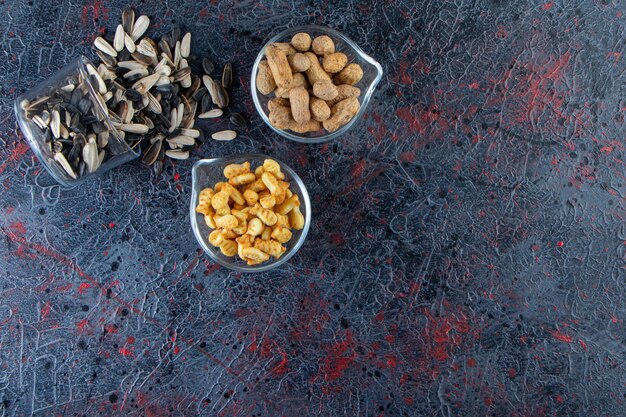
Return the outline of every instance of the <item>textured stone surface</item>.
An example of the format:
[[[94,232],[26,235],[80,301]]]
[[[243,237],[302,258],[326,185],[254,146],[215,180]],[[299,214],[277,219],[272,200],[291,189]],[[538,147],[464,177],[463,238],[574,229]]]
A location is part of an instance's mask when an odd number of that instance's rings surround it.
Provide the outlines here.
[[[93,57],[89,43],[100,30],[113,31],[126,1],[4,0],[0,2],[0,287],[0,415],[291,416],[617,416],[626,413],[624,219],[625,5],[619,1],[518,1],[326,2],[317,8],[316,2],[142,1],[135,6],[152,17],[151,33],[161,33],[175,23],[193,31],[195,53],[234,63],[237,81],[233,99],[253,119],[250,131],[232,143],[207,142],[194,152],[192,160],[167,164],[163,178],[155,178],[138,163],[130,163],[76,189],[64,191],[53,185],[19,134],[12,111],[14,97],[83,52]],[[314,223],[307,241],[296,257],[277,271],[241,276],[212,264],[199,250],[189,227],[190,167],[200,157],[261,150],[293,165],[312,194]],[[386,74],[363,123],[342,139],[318,147],[292,143],[273,135],[253,111],[248,76],[252,61],[265,40],[283,28],[314,22],[342,30],[382,63]],[[227,122],[202,122],[207,133]]]

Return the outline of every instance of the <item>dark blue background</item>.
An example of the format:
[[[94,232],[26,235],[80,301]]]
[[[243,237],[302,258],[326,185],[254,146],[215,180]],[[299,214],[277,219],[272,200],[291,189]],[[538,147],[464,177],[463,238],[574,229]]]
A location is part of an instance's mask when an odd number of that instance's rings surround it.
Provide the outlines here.
[[[156,178],[138,163],[131,163],[71,191],[55,187],[19,134],[11,108],[16,96],[82,53],[94,58],[89,45],[99,31],[113,31],[129,1],[44,1],[4,0],[0,2],[0,328],[0,415],[283,416],[614,416],[626,415],[624,220],[625,5],[618,1],[432,1],[408,2],[142,1],[135,6],[152,17],[151,34],[161,34],[175,23],[193,31],[193,53],[221,63],[233,61],[237,80],[232,97],[236,109],[250,114],[251,128],[232,143],[205,142],[188,161],[166,164],[164,176]],[[190,167],[199,158],[255,151],[270,154],[296,168],[312,195],[314,222],[305,245],[289,264],[269,273],[242,276],[215,265],[200,251],[189,227]],[[361,124],[339,140],[324,145],[308,146],[289,142],[270,132],[253,110],[248,76],[255,55],[270,36],[288,27],[307,23],[325,24],[343,32],[384,65],[385,77]],[[226,120],[198,123],[208,133],[228,126]]]

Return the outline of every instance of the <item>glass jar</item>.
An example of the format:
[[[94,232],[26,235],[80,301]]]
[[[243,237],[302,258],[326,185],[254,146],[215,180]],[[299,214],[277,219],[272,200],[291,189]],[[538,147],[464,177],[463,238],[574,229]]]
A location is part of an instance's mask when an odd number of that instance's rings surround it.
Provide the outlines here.
[[[107,99],[106,86],[101,76],[96,76],[97,69],[87,57],[81,56],[46,80],[35,86],[17,98],[15,105],[15,113],[20,128],[33,151],[52,177],[63,186],[74,186],[93,176],[101,174],[138,157],[141,153],[128,145],[121,134],[114,126],[106,104]]]

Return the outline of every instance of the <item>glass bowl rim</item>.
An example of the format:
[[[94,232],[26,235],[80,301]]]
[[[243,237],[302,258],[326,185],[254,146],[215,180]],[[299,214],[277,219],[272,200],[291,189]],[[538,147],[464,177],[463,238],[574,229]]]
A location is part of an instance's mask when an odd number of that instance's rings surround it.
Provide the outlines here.
[[[240,154],[233,154],[222,157],[202,159],[195,162],[192,167],[192,193],[190,201],[190,222],[196,239],[206,254],[215,262],[229,269],[239,272],[264,272],[275,268],[285,263],[295,255],[304,243],[308,234],[311,223],[311,206],[310,197],[303,181],[291,167],[278,159],[268,155],[257,153],[244,153]],[[228,163],[233,160],[242,158],[249,159],[272,159],[278,162],[285,173],[289,175],[291,182],[295,182],[304,200],[302,203],[305,209],[305,223],[298,240],[291,249],[277,260],[271,262],[253,266],[243,265],[235,265],[234,263],[223,260],[215,254],[206,241],[206,237],[202,236],[198,225],[197,214],[195,210],[198,202],[198,194],[200,190],[198,183],[198,171],[204,166],[208,166],[221,163]]]
[[[372,95],[382,78],[383,74],[383,70],[381,64],[365,52],[352,40],[337,30],[325,26],[315,25],[301,25],[286,29],[271,38],[262,48],[256,58],[251,73],[251,92],[254,104],[258,114],[262,119],[273,131],[286,138],[301,143],[322,143],[336,138],[347,132],[356,122],[362,118],[368,105]],[[345,125],[340,128],[336,131],[320,136],[310,138],[276,128],[270,123],[269,119],[260,102],[259,93],[256,87],[256,75],[259,64],[263,58],[265,49],[272,43],[276,42],[289,35],[304,31],[321,32],[336,38],[339,38],[354,50],[356,54],[373,66],[377,72],[375,79],[369,84],[360,101],[360,108],[358,113]]]

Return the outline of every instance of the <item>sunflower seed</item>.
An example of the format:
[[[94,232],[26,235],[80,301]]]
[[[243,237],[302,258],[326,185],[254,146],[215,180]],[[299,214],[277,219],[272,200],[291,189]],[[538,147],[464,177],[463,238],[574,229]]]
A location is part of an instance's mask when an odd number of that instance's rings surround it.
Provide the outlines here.
[[[192,146],[196,143],[195,142],[194,138],[187,136],[182,135],[178,135],[167,139],[167,140],[169,144],[173,144],[185,146]]]
[[[155,84],[161,76],[158,74],[153,74],[143,78],[134,84],[132,88],[138,91],[142,95],[148,92]]]
[[[131,36],[126,33],[125,32],[124,41],[125,47],[128,51],[131,54],[135,53],[136,50],[136,46]]]
[[[117,51],[105,40],[101,37],[97,37],[94,41],[94,46],[98,49],[104,53],[109,55],[113,57],[117,57]]]
[[[149,70],[145,67],[142,68],[133,70],[132,70],[128,72],[123,75],[123,78],[130,79],[138,75],[141,77],[144,77],[149,75]]]
[[[170,121],[169,119],[170,124],[169,133],[173,132],[178,126],[177,121],[178,123],[178,120],[177,109],[175,108],[171,110],[170,117]]]
[[[104,81],[98,72],[91,64],[87,64],[86,67],[88,73],[95,79],[97,88],[99,93],[103,94],[107,93],[107,89],[106,85]]]
[[[117,26],[114,39],[114,45],[113,45],[116,51],[119,52],[123,50],[124,48],[124,40],[125,34],[123,26],[121,24]]]
[[[174,67],[177,68],[178,68],[181,58],[182,60],[181,49],[181,44],[179,40],[175,45],[174,60]]]
[[[205,88],[204,86],[200,88],[193,94],[192,99],[196,101],[201,101],[204,96],[207,92],[206,86]],[[195,78],[199,80],[201,79],[197,78]]]
[[[190,105],[190,109],[186,112],[185,116],[182,120],[180,126],[182,128],[187,129],[191,129],[194,127],[195,121],[195,117],[197,109],[197,102],[193,101]]]
[[[222,78],[222,84],[225,89],[229,89],[232,84],[233,78],[232,70],[232,66],[230,63],[226,63],[223,69]]]
[[[117,67],[122,68],[128,69],[129,70],[146,69],[148,65],[134,60],[130,61],[121,61],[117,63]]]
[[[67,156],[68,161],[74,164],[78,161],[79,161],[80,155],[81,157],[82,148],[81,144],[79,142],[75,142],[71,148]]]
[[[95,50],[96,53],[102,62],[107,66],[111,68],[115,66],[117,62],[116,58],[113,57],[107,54],[106,54],[99,50]]]
[[[203,69],[206,75],[211,75],[215,68],[213,63],[212,62],[209,58],[204,58],[202,62]]]
[[[157,82],[156,81],[155,86],[160,86],[169,85],[171,81],[169,77],[167,76],[161,75]]]
[[[138,52],[144,55],[151,57],[156,57],[157,55],[157,51],[151,41],[146,38],[143,38],[136,47],[136,52]]]
[[[173,58],[170,45],[165,38],[162,38],[160,42],[158,43],[159,49],[163,52],[161,53],[166,55],[170,62],[173,62]]]
[[[50,126],[53,136],[58,139],[60,136],[60,116],[59,111],[55,109],[55,110],[52,111],[51,116]]]
[[[202,98],[201,105],[200,109],[201,113],[206,113],[210,108],[213,103],[212,102],[211,97],[209,94],[205,94]]]
[[[183,67],[176,71],[172,74],[173,82],[180,82],[190,76],[192,70],[188,67]]]
[[[198,118],[203,119],[217,118],[223,115],[223,110],[218,108],[214,109],[207,112],[202,113],[198,115]]]
[[[195,129],[188,129],[182,128],[184,129],[180,129],[180,134],[186,136],[188,136],[193,138],[197,138],[199,137],[201,132],[199,130]]]
[[[213,87],[213,79],[208,75],[204,75],[202,78],[203,83],[206,88],[209,93]]]
[[[191,33],[187,32],[184,36],[181,42],[181,54],[182,58],[188,58],[190,54],[191,46]]]
[[[155,140],[150,146],[147,150],[142,157],[142,161],[147,165],[151,165],[156,162],[159,155],[161,151],[162,145],[162,140]]]
[[[159,96],[160,98],[160,93],[157,93],[157,96],[152,95],[149,91],[146,95],[149,101],[148,105],[148,109],[153,113],[156,114],[160,114],[162,111],[162,105],[161,107]]]
[[[171,69],[169,65],[168,66],[168,62],[167,58],[162,58],[159,62],[154,68],[154,72],[163,75],[169,76],[171,73]]]
[[[176,26],[172,29],[170,36],[171,38],[171,43],[172,45],[176,44],[176,42],[180,41],[182,35],[182,31],[180,27]]]
[[[68,139],[69,137],[69,131],[65,126],[64,124],[60,124],[59,126],[60,132],[61,137],[64,139]]]
[[[146,65],[147,66],[151,65],[153,62],[153,58],[142,54],[136,51],[131,54],[131,55],[135,60]]]
[[[103,81],[107,81],[109,80],[113,81],[116,77],[116,73],[102,63],[98,66],[97,71],[98,73],[103,80]]]
[[[121,124],[117,126],[117,130],[118,129],[125,132],[132,133],[143,134],[148,133],[149,129],[147,128],[149,127],[144,124]]]
[[[247,123],[244,117],[244,116],[239,113],[232,113],[230,117],[230,121],[232,125],[236,127],[241,129],[245,129],[247,127]]]
[[[237,134],[234,130],[225,130],[223,131],[217,132],[212,134],[212,138],[215,140],[222,141],[227,141],[232,140],[236,138]]]
[[[214,103],[219,107],[223,109],[227,107],[229,102],[229,98],[227,93],[224,89],[219,81],[213,81],[207,88],[210,95]]]
[[[126,8],[122,13],[122,25],[125,32],[129,34],[133,32],[134,25],[135,19],[135,13],[134,9],[130,8]]]
[[[135,21],[131,36],[133,41],[137,41],[145,32],[148,28],[150,23],[150,19],[146,16],[142,15]]]
[[[99,133],[97,137],[97,143],[99,148],[105,148],[108,144],[110,133],[107,129],[106,131]]]
[[[74,179],[78,179],[76,174],[64,155],[61,152],[57,151],[54,156],[55,161],[57,161],[62,167],[68,175]]]
[[[33,116],[32,120],[36,125],[42,129],[42,130],[46,128],[46,126],[44,122],[39,115],[34,115],[36,116]]]
[[[189,158],[189,153],[188,151],[174,150],[169,150],[165,152],[165,155],[169,157],[170,158],[180,160],[185,160]]]

